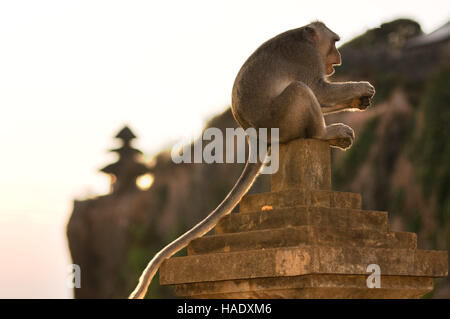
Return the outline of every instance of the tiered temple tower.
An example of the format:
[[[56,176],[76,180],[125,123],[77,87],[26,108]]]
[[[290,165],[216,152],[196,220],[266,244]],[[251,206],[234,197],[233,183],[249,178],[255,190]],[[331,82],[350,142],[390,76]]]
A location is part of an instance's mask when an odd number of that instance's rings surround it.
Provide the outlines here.
[[[109,150],[111,152],[115,152],[119,154],[119,158],[118,161],[103,168],[99,171],[109,174],[111,177],[111,183],[112,193],[117,194],[127,193],[128,192],[137,190],[136,181],[138,177],[149,172],[149,168],[144,164],[140,162],[138,158],[142,153],[140,150],[136,149],[131,146],[131,141],[137,137],[134,134],[128,126],[124,126],[115,137],[122,140],[122,146],[116,149]]]
[[[280,146],[280,167],[278,172],[271,177],[271,192],[248,195],[240,202],[240,212],[225,216],[215,228],[215,234],[194,240],[188,247],[188,256],[171,258],[165,261],[160,270],[160,282],[164,285],[173,285],[177,296],[188,298],[418,298],[433,290],[433,278],[448,276],[448,252],[417,249],[417,234],[389,230],[388,212],[362,210],[362,200],[360,194],[331,191],[330,147],[327,142],[310,139],[300,139]]]

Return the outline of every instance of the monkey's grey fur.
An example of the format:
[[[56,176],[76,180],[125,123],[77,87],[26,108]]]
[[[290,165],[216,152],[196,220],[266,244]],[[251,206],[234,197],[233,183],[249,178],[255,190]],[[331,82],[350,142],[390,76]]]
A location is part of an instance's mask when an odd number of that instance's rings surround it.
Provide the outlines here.
[[[245,128],[249,127],[280,128],[280,142],[284,143],[297,138],[315,138],[329,141],[334,146],[344,149],[349,147],[353,142],[354,134],[351,128],[343,124],[334,124],[326,127],[322,113],[335,112],[350,108],[366,108],[362,103],[354,103],[364,97],[372,97],[375,92],[373,87],[367,82],[351,82],[339,83],[328,82],[326,78],[334,72],[333,65],[341,65],[341,57],[334,43],[339,40],[339,36],[330,30],[322,22],[315,22],[304,27],[285,32],[271,39],[260,46],[249,58],[242,67],[238,74],[233,88],[232,99],[232,111],[239,124]]]
[[[354,131],[349,127],[341,123],[326,126],[323,113],[337,112],[347,109],[364,109],[370,104],[370,99],[375,93],[374,87],[367,82],[346,82],[342,83],[328,82],[326,77],[334,73],[333,66],[341,64],[341,57],[334,43],[339,40],[339,36],[330,30],[321,22],[314,22],[306,26],[285,32],[265,42],[248,58],[237,75],[232,92],[232,112],[238,123],[245,129],[250,127],[259,128],[279,128],[279,143],[285,143],[298,138],[314,138],[328,141],[331,146],[343,149],[350,147],[354,139]],[[250,188],[263,166],[263,162],[252,164],[247,161],[244,171],[233,188],[221,204],[203,220],[190,230],[162,249],[149,263],[140,278],[139,283],[129,298],[143,298],[152,279],[163,261],[188,245],[192,240],[202,236],[211,230],[222,217],[230,213]],[[274,142],[269,135],[269,143]],[[257,151],[250,148],[250,152]]]

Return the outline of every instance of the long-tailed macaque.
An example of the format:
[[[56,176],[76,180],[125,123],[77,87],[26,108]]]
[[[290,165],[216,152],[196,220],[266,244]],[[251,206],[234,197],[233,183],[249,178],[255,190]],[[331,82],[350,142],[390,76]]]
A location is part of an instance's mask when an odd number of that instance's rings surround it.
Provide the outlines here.
[[[353,144],[354,132],[350,127],[341,123],[326,126],[323,114],[351,109],[365,109],[375,93],[373,86],[367,82],[329,82],[326,78],[334,73],[334,66],[341,65],[341,55],[334,44],[341,39],[321,22],[314,22],[308,25],[282,33],[261,45],[246,61],[237,75],[232,92],[232,113],[242,128],[279,128],[279,142],[284,143],[300,138],[313,138],[328,141],[331,146],[346,150]],[[250,163],[248,159],[244,170],[234,187],[219,206],[197,225],[161,250],[148,264],[130,298],[143,298],[152,279],[162,262],[186,246],[193,240],[202,236],[212,229],[223,216],[229,214],[247,192],[262,169],[264,162]],[[268,142],[274,142],[269,135]],[[250,148],[250,152],[256,151]]]

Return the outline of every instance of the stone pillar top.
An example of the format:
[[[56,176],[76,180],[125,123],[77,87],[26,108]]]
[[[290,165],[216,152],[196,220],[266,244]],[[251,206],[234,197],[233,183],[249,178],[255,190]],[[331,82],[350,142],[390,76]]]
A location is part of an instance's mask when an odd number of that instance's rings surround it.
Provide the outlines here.
[[[293,189],[327,190],[331,190],[331,162],[330,147],[328,142],[315,139],[297,139],[285,144],[280,144],[279,149],[279,170],[271,176],[271,192]]]

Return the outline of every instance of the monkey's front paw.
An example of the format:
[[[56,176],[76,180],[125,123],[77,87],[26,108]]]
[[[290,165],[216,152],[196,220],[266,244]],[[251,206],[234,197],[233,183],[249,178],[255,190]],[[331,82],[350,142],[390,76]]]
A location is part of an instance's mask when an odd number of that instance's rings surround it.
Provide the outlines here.
[[[370,106],[371,104],[371,98],[370,98],[367,96],[361,96],[363,97],[359,97],[355,98],[348,102],[349,108],[355,109],[364,110]]]
[[[357,91],[357,97],[352,100],[350,104],[351,107],[357,109],[364,110],[368,108],[371,104],[371,100],[375,94],[375,90],[373,86],[368,82],[362,81],[364,82],[358,82]]]
[[[364,110],[368,108],[371,104],[371,98],[368,96],[360,96],[362,97],[355,99],[357,100],[353,102],[355,105],[354,109],[355,108],[356,108],[360,110]]]
[[[358,83],[358,96],[362,98],[364,97],[368,97],[369,99],[373,97],[375,93],[375,89],[369,82],[363,81]]]
[[[353,143],[355,137],[354,132],[352,128],[346,125],[341,123],[336,123],[338,124],[333,124],[326,127],[326,135],[325,139],[329,142],[330,146],[338,148],[345,150],[349,148]]]

